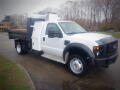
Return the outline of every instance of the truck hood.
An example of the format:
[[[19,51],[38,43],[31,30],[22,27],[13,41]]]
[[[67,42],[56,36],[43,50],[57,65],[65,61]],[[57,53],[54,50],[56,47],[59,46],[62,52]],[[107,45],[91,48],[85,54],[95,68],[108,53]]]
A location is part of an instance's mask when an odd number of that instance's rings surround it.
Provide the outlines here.
[[[75,40],[82,40],[80,39],[90,41],[95,41],[109,37],[112,37],[109,35],[96,33],[79,33],[81,34],[76,34],[69,36]]]

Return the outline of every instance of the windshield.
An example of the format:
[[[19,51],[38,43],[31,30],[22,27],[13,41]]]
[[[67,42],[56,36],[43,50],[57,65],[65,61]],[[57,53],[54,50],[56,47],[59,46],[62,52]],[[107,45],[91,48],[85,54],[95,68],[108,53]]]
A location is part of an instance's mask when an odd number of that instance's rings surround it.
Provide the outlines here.
[[[66,34],[75,34],[88,32],[86,30],[76,23],[74,22],[59,22],[59,24],[63,30]]]

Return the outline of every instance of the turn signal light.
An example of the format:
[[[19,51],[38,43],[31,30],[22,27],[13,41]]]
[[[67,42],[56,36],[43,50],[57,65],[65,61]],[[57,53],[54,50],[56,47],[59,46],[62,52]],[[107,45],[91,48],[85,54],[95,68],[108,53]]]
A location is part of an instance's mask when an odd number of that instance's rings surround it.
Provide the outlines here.
[[[102,49],[100,46],[94,46],[93,49],[94,51],[98,51]]]

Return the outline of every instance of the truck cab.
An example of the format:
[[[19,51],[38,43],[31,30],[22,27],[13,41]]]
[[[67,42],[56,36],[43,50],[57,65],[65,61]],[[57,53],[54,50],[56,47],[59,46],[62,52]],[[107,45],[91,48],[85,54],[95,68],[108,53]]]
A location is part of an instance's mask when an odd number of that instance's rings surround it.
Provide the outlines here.
[[[83,27],[76,23],[72,21],[65,21],[55,20],[52,20],[48,21],[38,21],[34,24],[32,33],[30,38],[26,39],[22,39],[18,37],[15,36],[18,36],[13,34],[15,33],[9,33],[9,38],[11,38],[15,40],[15,47],[18,54],[24,54],[31,51],[35,51],[39,52],[41,56],[61,63],[66,64],[72,73],[78,76],[86,74],[86,73],[91,65],[95,66],[108,67],[108,66],[116,61],[118,54],[118,40],[113,37],[109,35],[102,34],[90,32],[87,32]]]

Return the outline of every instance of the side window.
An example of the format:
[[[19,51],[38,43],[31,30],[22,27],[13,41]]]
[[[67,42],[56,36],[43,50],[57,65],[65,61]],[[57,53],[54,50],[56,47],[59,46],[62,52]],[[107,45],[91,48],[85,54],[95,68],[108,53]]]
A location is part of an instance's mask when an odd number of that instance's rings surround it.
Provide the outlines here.
[[[57,33],[61,33],[61,32],[58,26],[56,25],[58,24],[53,23],[49,23],[47,26],[46,31],[46,35],[48,35],[48,31],[51,30],[53,30]]]

